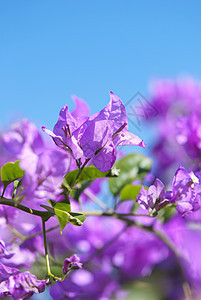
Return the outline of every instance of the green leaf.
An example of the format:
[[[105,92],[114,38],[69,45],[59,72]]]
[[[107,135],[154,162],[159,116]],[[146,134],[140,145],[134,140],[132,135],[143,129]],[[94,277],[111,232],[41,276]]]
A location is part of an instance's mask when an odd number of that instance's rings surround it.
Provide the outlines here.
[[[69,216],[70,216],[69,205],[64,203],[56,203],[54,206],[54,210],[57,218],[59,222],[61,231],[63,230],[68,222]]]
[[[113,170],[110,170],[106,172],[102,172],[97,169],[97,168],[93,166],[89,166],[84,168],[76,181],[76,183],[78,183],[84,181],[94,180],[98,178],[109,177],[116,177],[116,174],[114,174]],[[68,188],[66,189],[71,190],[71,188],[74,183],[75,179],[79,171],[79,168],[68,173],[65,177],[63,183],[63,187]]]
[[[119,169],[120,169],[120,173],[118,177],[116,178],[110,178],[109,181],[109,186],[111,193],[115,196],[119,194],[122,188],[128,184],[132,183],[134,181],[139,179],[143,179],[148,172],[150,171],[152,164],[152,162],[150,158],[144,156],[144,155],[137,153],[133,154],[131,154],[124,157],[122,159],[115,163],[115,167]]]
[[[84,222],[86,218],[83,214],[77,213],[73,213],[72,211],[71,216],[71,217],[69,221],[70,223],[77,226],[81,226]]]
[[[118,204],[119,204],[124,201],[129,200],[135,200],[133,201],[133,205],[132,212],[134,212],[139,206],[140,205],[136,202],[137,196],[138,196],[140,191],[142,187],[142,185],[137,185],[135,186],[131,184],[127,184],[120,192],[120,200]],[[143,187],[147,190],[149,189],[147,187]]]
[[[127,200],[132,200],[130,199],[136,200],[137,197],[141,189],[142,185],[139,185],[135,186],[131,184],[126,185],[121,191],[120,194],[120,202]]]
[[[64,203],[56,203],[54,206],[54,210],[57,218],[59,222],[61,231],[62,233],[62,231],[65,227],[68,222],[72,223],[74,225],[81,226],[83,223],[85,219],[85,216],[81,214],[77,213],[71,213],[69,209],[70,208],[68,204]]]
[[[70,194],[73,199],[77,201],[79,201],[79,198],[82,193],[86,188],[90,186],[93,181],[94,180],[88,180],[77,184],[76,188],[73,188],[71,194]]]
[[[13,162],[9,162],[3,165],[1,169],[1,178],[4,188],[4,192],[6,188],[11,182],[12,182],[22,177],[24,177],[23,176],[25,172],[20,168],[19,163],[20,162],[19,160],[14,163]]]

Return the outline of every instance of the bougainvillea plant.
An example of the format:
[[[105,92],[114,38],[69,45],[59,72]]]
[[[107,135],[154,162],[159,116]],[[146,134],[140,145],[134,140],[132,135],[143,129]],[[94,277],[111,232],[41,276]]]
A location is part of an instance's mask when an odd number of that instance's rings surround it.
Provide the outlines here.
[[[178,165],[172,177],[172,184],[166,187],[160,178],[153,178],[151,174],[152,162],[150,158],[138,153],[124,155],[122,151],[117,151],[117,146],[130,145],[145,147],[145,143],[137,136],[128,131],[128,125],[126,109],[123,103],[114,93],[110,92],[110,103],[98,113],[89,116],[89,109],[84,101],[75,96],[76,108],[71,114],[66,104],[60,111],[59,118],[52,131],[43,126],[40,131],[26,119],[1,135],[0,162],[1,166],[0,229],[0,298],[27,299],[46,290],[53,299],[125,299],[137,291],[137,282],[148,282],[148,278],[154,278],[158,284],[153,291],[155,299],[192,299],[200,294],[201,278],[199,249],[201,206],[201,174],[198,167],[194,172]],[[186,146],[190,135],[190,127],[185,119],[181,119],[177,138]],[[43,131],[54,140],[43,141]],[[197,131],[193,136],[194,142],[199,135]],[[149,289],[144,297],[148,299]]]

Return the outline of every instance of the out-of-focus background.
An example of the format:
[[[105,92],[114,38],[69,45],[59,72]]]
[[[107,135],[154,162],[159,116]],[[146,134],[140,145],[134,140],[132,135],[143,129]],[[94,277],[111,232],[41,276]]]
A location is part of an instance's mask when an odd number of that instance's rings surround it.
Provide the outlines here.
[[[40,1],[10,0],[0,2],[0,90],[1,112],[0,125],[2,129],[7,124],[23,117],[42,125],[52,128],[57,119],[60,108],[66,103],[73,109],[73,102],[69,96],[74,93],[87,101],[93,113],[104,107],[109,101],[108,90],[115,92],[126,104],[139,90],[145,97],[149,97],[148,88],[150,81],[155,78],[173,78],[190,75],[197,79],[201,78],[201,41],[200,37],[201,19],[201,1],[195,1],[137,1],[68,1],[64,0],[56,1],[48,0]],[[146,132],[142,132],[141,137],[146,138]]]

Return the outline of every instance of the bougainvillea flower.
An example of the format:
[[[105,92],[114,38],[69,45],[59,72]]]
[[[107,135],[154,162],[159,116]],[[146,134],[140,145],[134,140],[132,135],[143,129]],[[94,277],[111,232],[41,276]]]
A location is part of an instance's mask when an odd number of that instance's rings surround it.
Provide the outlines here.
[[[3,240],[0,240],[0,257],[6,257],[4,258],[8,259],[12,257],[14,253],[9,252],[7,249]]]
[[[46,201],[47,199],[56,200],[56,198],[61,192],[60,187],[64,176],[67,172],[69,168],[70,164],[70,160],[66,153],[58,149],[46,149],[39,155],[31,153],[24,158],[20,161],[20,167],[25,170],[25,174],[22,181],[23,191],[24,196],[25,194],[25,200],[39,200],[39,202],[42,200]]]
[[[81,99],[74,95],[72,97],[76,104],[76,107],[72,114],[69,111],[67,105],[64,105],[59,114],[59,118],[52,131],[47,129],[43,125],[42,130],[51,136],[56,145],[68,152],[72,155],[74,159],[78,159],[83,156],[83,152],[78,143],[79,127],[85,122],[88,117],[89,109],[86,103]]]
[[[98,113],[91,116],[83,125],[82,131],[83,131],[82,135],[79,142],[82,149],[85,157],[92,159],[92,162],[99,170],[104,171],[111,169],[116,159],[116,147],[119,145],[137,145],[145,148],[145,145],[141,139],[132,133],[128,132],[128,123],[127,118],[126,109],[124,105],[120,99],[114,94],[110,91],[110,101],[108,105]]]
[[[0,297],[3,298],[7,296],[10,296],[17,300],[22,299],[27,299],[31,297],[34,293],[36,294],[40,293],[44,291],[46,285],[50,285],[48,280],[38,280],[34,275],[29,272],[20,272],[19,270],[19,273],[15,275],[10,276],[6,281],[2,281],[0,284]]]
[[[73,268],[79,269],[82,268],[82,263],[80,263],[80,258],[75,254],[69,258],[67,258],[64,260],[63,269],[63,274],[66,274]]]
[[[148,190],[147,190],[143,187],[142,187],[138,196],[137,197],[137,201],[143,209],[147,209],[151,212],[154,208],[156,212],[171,202],[169,200],[165,198],[165,189],[163,183],[158,179],[156,179],[153,185],[150,186]]]
[[[191,115],[179,118],[179,119],[176,125],[178,130],[176,138],[177,138],[177,142],[184,147],[188,155],[193,158],[197,158],[200,159],[201,155],[201,130],[200,117],[196,113],[192,113]]]
[[[78,122],[76,121],[68,110],[68,106],[66,104],[61,110],[59,115],[59,119],[54,127],[53,131],[46,129],[43,125],[42,130],[48,134],[52,137],[56,145],[68,152],[70,152],[75,159],[79,159],[83,156],[83,152],[78,143],[78,130],[77,130],[79,126]]]
[[[110,101],[108,105],[98,113],[93,115],[80,125],[80,119],[73,117],[68,110],[67,104],[62,108],[60,112],[58,121],[54,127],[53,132],[42,126],[42,130],[49,134],[53,139],[56,145],[68,151],[70,151],[74,158],[77,159],[84,157],[87,159],[92,159],[92,163],[101,171],[107,171],[112,167],[116,159],[116,147],[119,145],[137,145],[145,148],[145,145],[141,139],[128,131],[128,124],[126,110],[125,106],[119,98],[110,91]]]
[[[10,154],[15,156],[19,158],[23,157],[25,152],[29,149],[31,151],[37,154],[41,152],[44,146],[42,139],[38,130],[33,123],[32,123],[27,120],[23,120],[22,122],[13,126],[12,130],[7,132],[8,133],[4,133],[1,140],[3,148]]]
[[[72,95],[71,97],[75,103],[76,105],[75,109],[72,111],[71,115],[72,115],[75,120],[76,118],[77,123],[80,125],[87,120],[88,116],[89,116],[90,110],[88,106],[84,100],[80,98],[75,95]]]
[[[185,168],[184,169],[181,165],[176,172],[174,178],[173,177],[172,191],[172,195],[171,202],[175,202],[177,203],[177,207],[176,208],[181,215],[184,216],[188,214],[189,212],[198,210],[201,206],[201,193],[200,189],[199,178],[192,172],[188,173]]]
[[[13,267],[11,267],[7,266],[0,262],[0,281],[8,279],[11,275],[14,275],[20,273],[20,272],[17,268]]]

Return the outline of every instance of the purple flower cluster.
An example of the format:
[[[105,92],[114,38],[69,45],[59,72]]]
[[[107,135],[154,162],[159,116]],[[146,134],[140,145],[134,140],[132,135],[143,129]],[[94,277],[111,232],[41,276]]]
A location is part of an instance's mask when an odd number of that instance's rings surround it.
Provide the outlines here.
[[[175,81],[171,80],[160,80],[153,83],[150,99],[151,103],[156,107],[159,113],[155,119],[153,115],[151,115],[151,111],[148,119],[155,122],[158,139],[152,150],[158,163],[156,174],[158,177],[163,178],[166,183],[170,177],[170,172],[179,165],[183,165],[185,167],[196,171],[200,166],[201,148],[200,119],[201,115],[200,111],[201,85],[199,82],[194,81],[190,78]]]
[[[22,191],[21,195],[24,201],[28,203],[31,201],[31,205],[35,206],[44,203],[40,201],[52,200],[56,200],[56,198],[61,192],[60,187],[64,176],[70,168],[70,159],[67,154],[57,149],[45,145],[39,132],[33,124],[26,120],[23,120],[21,124],[15,125],[14,129],[2,135],[2,146],[7,153],[11,155],[10,161],[16,160],[20,158],[20,165],[23,170],[25,170],[25,174],[22,181]]]
[[[120,287],[127,282],[149,275],[155,265],[167,258],[168,254],[168,249],[160,240],[151,233],[132,227],[128,227],[121,221],[106,217],[101,219],[93,216],[88,218],[81,228],[74,227],[71,225],[63,231],[62,236],[57,239],[57,244],[54,243],[56,233],[50,233],[51,237],[49,237],[50,247],[53,251],[54,255],[64,256],[66,250],[70,251],[76,251],[83,262],[83,268],[71,274],[68,279],[51,287],[50,292],[53,299],[62,299],[63,295],[73,299],[110,299],[115,296],[124,299],[127,294],[125,290]],[[111,238],[114,241],[110,244]],[[67,267],[69,262],[67,260]]]
[[[21,299],[27,299],[31,297],[34,293],[37,294],[43,292],[45,289],[46,285],[48,285],[48,280],[38,280],[34,275],[29,272],[19,272],[18,274],[10,276],[9,277],[6,281],[2,281],[0,284],[0,294],[1,298],[3,298],[7,296],[11,296],[12,298],[16,300]],[[13,270],[10,270],[10,274],[14,274]]]
[[[86,216],[92,206],[89,198],[95,199],[96,205],[100,202],[98,195],[104,187],[104,211],[94,211],[95,216],[88,216],[81,227],[68,223],[61,235],[56,217],[45,220],[47,232],[47,246],[44,251],[41,218],[33,214],[28,214],[13,207],[0,205],[0,298],[11,297],[15,299],[29,299],[32,295],[40,293],[50,284],[46,276],[52,276],[55,281],[49,289],[52,299],[106,299],[126,299],[130,291],[128,287],[130,283],[149,279],[153,274],[165,274],[172,283],[171,287],[165,287],[161,297],[169,300],[182,298],[180,288],[184,277],[193,291],[200,292],[201,280],[200,240],[201,200],[201,175],[198,162],[195,172],[189,172],[183,167],[178,167],[178,161],[184,153],[189,154],[182,158],[186,167],[191,165],[189,158],[200,159],[200,127],[199,123],[198,98],[201,94],[200,86],[188,80],[184,83],[162,82],[155,86],[154,103],[160,112],[158,119],[160,131],[160,138],[154,152],[158,153],[160,168],[164,173],[168,166],[177,163],[177,170],[168,189],[158,177],[147,189],[144,185],[136,197],[136,184],[140,185],[144,182],[152,181],[151,176],[139,177],[132,183],[129,177],[122,187],[133,192],[123,197],[121,189],[109,204],[111,197],[106,188],[108,178],[101,178],[86,184],[87,187],[80,196],[79,203],[72,199],[73,195],[71,186],[68,193],[61,188],[64,176],[70,171],[83,167],[84,163],[91,163],[102,172],[111,169],[116,159],[116,146],[121,145],[131,145],[146,146],[141,139],[128,131],[128,124],[125,106],[119,98],[110,91],[110,103],[99,112],[89,117],[89,108],[82,99],[72,96],[77,106],[71,114],[66,105],[61,109],[58,120],[52,132],[44,127],[42,129],[51,136],[57,146],[45,143],[36,127],[26,119],[1,136],[1,166],[6,162],[20,160],[20,166],[25,172],[24,176],[15,183],[10,183],[6,189],[4,197],[33,209],[42,210],[41,206],[53,204],[53,209],[60,201],[64,207],[69,199],[72,211],[85,211]],[[43,271],[47,264],[42,258],[46,253],[48,248],[51,264],[60,268],[60,277],[51,274],[53,268]],[[139,169],[136,161],[128,175],[132,176],[145,170],[142,160]],[[59,215],[65,222],[69,215],[61,210]],[[176,208],[179,213],[170,215],[169,210]],[[82,183],[75,185],[75,190],[82,188]],[[1,193],[4,190],[3,182],[0,182]],[[179,276],[182,282],[174,284]],[[28,272],[31,268],[37,276]],[[58,279],[64,279],[61,283]]]
[[[54,127],[53,132],[43,127],[41,129],[51,136],[58,147],[65,150],[71,154],[73,158],[77,160],[90,159],[93,165],[103,172],[111,169],[116,159],[116,155],[115,150],[118,145],[137,145],[145,148],[145,145],[141,139],[128,131],[128,124],[125,106],[119,98],[110,91],[110,101],[108,105],[98,113],[95,114],[90,117],[82,116],[81,118],[76,115],[73,116],[68,110],[68,106],[66,105],[61,109],[57,123]]]
[[[61,187],[64,175],[69,171],[77,168],[76,161],[80,163],[87,158],[102,171],[110,169],[114,163],[116,158],[115,150],[117,145],[130,144],[144,146],[142,140],[128,131],[128,126],[125,107],[119,98],[110,92],[111,102],[100,112],[88,118],[89,110],[84,101],[74,96],[73,98],[76,103],[76,108],[71,114],[66,105],[62,108],[58,121],[54,128],[53,138],[59,149],[45,143],[35,125],[26,120],[12,127],[12,129],[1,136],[2,153],[2,164],[8,161],[15,161],[20,158],[20,167],[26,171],[15,193],[18,201],[31,208],[39,209],[41,204],[47,204],[47,200],[59,201],[63,199]],[[42,236],[37,234],[41,229],[41,220],[10,207],[0,206],[0,213],[1,240],[0,247],[1,266],[0,285],[1,297],[11,296],[15,299],[28,299],[35,293],[43,292],[48,282],[47,280],[39,280],[32,274],[27,271],[20,272],[21,268],[30,268],[38,258],[39,253],[44,254]],[[75,269],[83,267],[77,255],[64,259],[63,270],[64,275]],[[117,283],[114,279],[109,289],[110,283],[107,278],[109,272],[99,270],[94,273],[97,278],[105,277],[105,282],[109,282],[107,294],[116,289]],[[99,179],[88,188],[93,194],[99,192],[102,179]],[[11,183],[4,192],[4,197],[13,199],[14,187]],[[92,294],[96,297],[97,290],[102,291],[101,284],[97,283]],[[64,255],[69,255],[68,247],[59,246]],[[48,227],[55,226],[55,219],[50,219]],[[65,239],[62,235],[62,243],[66,243],[69,237]],[[3,240],[7,240],[7,247],[5,247]],[[55,244],[50,247],[54,253]],[[83,241],[76,240],[80,245]],[[1,191],[3,191],[3,186],[1,182]],[[73,246],[76,252],[75,243]],[[79,286],[78,281],[75,286]],[[85,199],[86,195],[81,197]],[[76,238],[81,240],[80,236]]]
[[[150,186],[147,191],[144,187],[142,187],[138,196],[137,197],[137,201],[143,209],[147,209],[151,214],[157,214],[158,211],[167,205],[176,203],[176,208],[180,215],[184,216],[189,214],[191,212],[200,209],[201,205],[201,195],[200,172],[195,174],[191,171],[189,174],[184,168],[180,166],[178,170],[177,170],[173,179],[172,187],[172,191],[165,191],[165,188],[162,182],[158,179],[155,180],[154,184]]]
[[[43,292],[47,284],[48,286],[49,284],[49,280],[38,280],[35,275],[34,275],[29,272],[20,272],[20,270],[14,267],[10,267],[0,262],[0,297],[3,298],[10,296],[14,299],[16,300],[21,299],[27,299],[31,297],[34,293],[39,293]],[[1,260],[3,256],[6,260],[7,258],[10,264],[9,258],[14,254],[8,254],[3,241],[1,241]]]
[[[165,189],[163,183],[158,179],[156,179],[153,185],[150,186],[148,190],[147,190],[143,187],[142,187],[138,196],[137,197],[137,201],[141,206],[142,208],[147,209],[148,209],[151,214],[153,210],[154,211],[156,212],[158,211],[169,203],[168,199],[166,199],[165,194]]]

